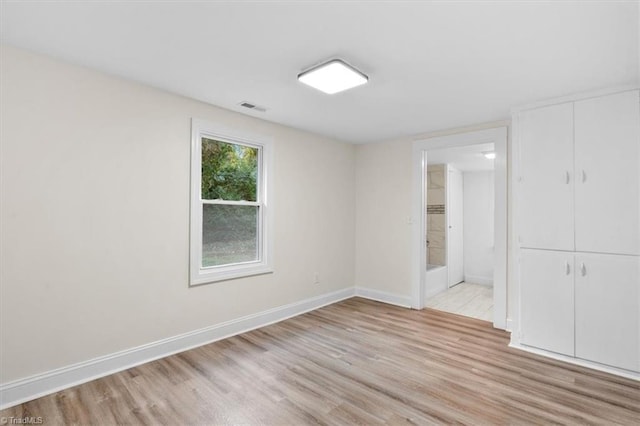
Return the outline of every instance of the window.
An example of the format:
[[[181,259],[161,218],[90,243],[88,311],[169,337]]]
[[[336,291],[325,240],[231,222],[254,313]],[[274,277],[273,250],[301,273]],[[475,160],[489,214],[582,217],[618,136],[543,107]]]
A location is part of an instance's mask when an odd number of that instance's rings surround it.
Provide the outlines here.
[[[193,119],[192,125],[191,194],[191,225],[190,284],[194,285],[272,272],[271,263],[269,208],[267,203],[269,160],[269,144],[265,138],[242,134],[202,121]]]

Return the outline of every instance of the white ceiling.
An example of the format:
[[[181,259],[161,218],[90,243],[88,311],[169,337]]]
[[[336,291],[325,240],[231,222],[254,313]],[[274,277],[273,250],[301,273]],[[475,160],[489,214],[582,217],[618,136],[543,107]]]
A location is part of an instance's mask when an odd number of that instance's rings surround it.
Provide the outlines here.
[[[427,165],[444,164],[449,164],[455,168],[463,172],[488,171],[494,170],[494,161],[487,159],[484,155],[485,152],[494,152],[494,143],[480,144],[432,150],[427,151]]]
[[[361,1],[181,2],[174,1],[84,2],[17,2],[2,0],[0,14],[0,41],[50,55],[236,111],[353,143],[374,142],[449,128],[508,118],[510,107],[550,97],[611,86],[639,83],[638,2],[480,2]],[[340,94],[326,95],[296,81],[296,74],[314,64],[333,57],[342,58],[370,76],[370,83]],[[247,110],[236,105],[245,100],[268,108],[264,113]]]

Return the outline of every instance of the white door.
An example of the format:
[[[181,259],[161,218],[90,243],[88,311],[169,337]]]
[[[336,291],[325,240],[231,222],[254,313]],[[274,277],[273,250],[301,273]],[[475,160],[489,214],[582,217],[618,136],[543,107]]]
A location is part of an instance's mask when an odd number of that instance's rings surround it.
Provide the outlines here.
[[[581,251],[626,254],[640,254],[640,101],[638,90],[575,102],[575,170],[576,174],[575,195],[575,235],[576,251]]]
[[[600,254],[581,254],[576,254],[575,308],[576,326],[576,357],[630,370],[640,371],[640,257]]]
[[[574,253],[542,250],[522,249],[520,262],[521,302],[521,342],[527,345],[571,356],[574,356]]]
[[[463,179],[462,172],[448,165],[447,170],[446,192],[447,192],[445,213],[447,218],[447,235],[446,240],[447,256],[448,288],[463,281],[464,281],[463,234]]]
[[[520,201],[518,214],[519,222],[519,232],[518,239],[521,247],[566,250],[574,250],[573,214],[573,104],[569,103],[521,112],[518,117],[520,175],[518,177],[517,195]]]

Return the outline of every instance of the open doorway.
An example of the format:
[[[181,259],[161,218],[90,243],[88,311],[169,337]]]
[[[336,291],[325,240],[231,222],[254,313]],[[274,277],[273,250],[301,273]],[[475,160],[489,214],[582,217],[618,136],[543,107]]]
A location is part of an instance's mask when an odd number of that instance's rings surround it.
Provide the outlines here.
[[[489,296],[493,305],[489,313],[495,328],[506,329],[507,318],[507,127],[499,127],[413,141],[413,216],[419,219],[414,221],[412,241],[412,308],[421,309],[429,304],[435,296],[449,289],[460,291],[468,281],[484,288],[492,286]],[[492,213],[484,211],[482,219],[470,211],[467,218],[470,228],[467,233],[467,240],[475,238],[480,242],[464,242],[465,171],[467,175],[467,185],[476,189],[467,190],[467,199],[477,195],[478,202],[494,207]],[[444,173],[443,180],[449,181],[450,186],[439,191],[430,190],[436,199],[440,196],[441,205],[428,205],[429,190],[429,165],[439,165]],[[454,159],[449,155],[474,152],[475,160],[485,159],[489,165],[493,162],[493,171],[476,169],[469,165],[464,158]],[[490,257],[467,253],[467,263],[465,271],[465,246],[472,250],[473,243],[480,245]],[[442,219],[429,219],[428,210],[441,212]],[[429,236],[430,232],[441,227],[444,220],[444,234]],[[457,216],[446,217],[447,201],[450,211],[457,212]],[[490,152],[496,153],[492,162],[483,155]],[[438,266],[438,256],[444,257],[444,264]],[[475,260],[478,267],[474,273],[471,263]],[[456,202],[464,208],[452,207]],[[493,195],[486,188],[492,185]],[[467,204],[472,205],[473,201],[467,200]],[[477,221],[472,224],[474,215]],[[492,172],[493,182],[489,179]]]
[[[495,147],[493,142],[466,146],[431,150],[427,151],[427,164],[425,176],[426,222],[427,226],[426,247],[426,278],[430,285],[430,291],[424,304],[428,307],[493,322],[494,231],[494,169]]]

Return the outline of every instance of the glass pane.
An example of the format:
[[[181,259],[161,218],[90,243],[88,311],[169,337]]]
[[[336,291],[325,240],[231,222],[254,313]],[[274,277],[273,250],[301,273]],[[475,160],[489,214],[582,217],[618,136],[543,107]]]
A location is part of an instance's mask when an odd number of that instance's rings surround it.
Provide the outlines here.
[[[251,147],[202,138],[202,146],[201,195],[203,200],[213,200],[218,199],[236,201],[257,201],[258,148]]]
[[[258,206],[217,205],[205,204],[203,208],[203,229],[202,266],[206,267],[253,261],[258,261],[258,245],[257,241],[258,215]]]

